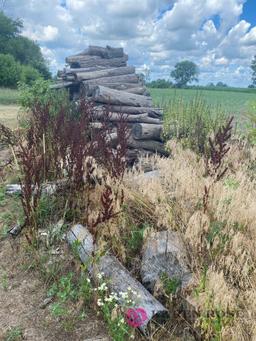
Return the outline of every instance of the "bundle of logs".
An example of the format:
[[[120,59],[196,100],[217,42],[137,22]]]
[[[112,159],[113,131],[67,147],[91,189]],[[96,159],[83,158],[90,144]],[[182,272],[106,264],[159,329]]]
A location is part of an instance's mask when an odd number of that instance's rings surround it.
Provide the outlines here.
[[[128,140],[128,157],[130,162],[134,162],[141,155],[156,153],[162,155],[166,155],[162,138],[162,110],[153,107],[152,100],[148,91],[140,78],[135,72],[135,68],[127,65],[128,56],[124,53],[123,48],[113,48],[109,46],[105,48],[96,46],[90,46],[83,52],[66,58],[66,62],[69,66],[58,72],[58,82],[52,88],[68,88],[71,100],[78,100],[82,97],[86,97],[94,102],[96,112],[96,116],[99,120],[105,114],[107,109],[110,113],[110,119],[112,123],[114,133],[117,124],[121,116],[125,118],[130,129],[131,134]]]

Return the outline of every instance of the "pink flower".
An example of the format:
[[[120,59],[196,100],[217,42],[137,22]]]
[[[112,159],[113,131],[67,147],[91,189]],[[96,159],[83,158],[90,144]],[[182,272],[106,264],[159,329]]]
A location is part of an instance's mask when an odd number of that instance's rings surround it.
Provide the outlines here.
[[[125,315],[126,315],[126,318],[127,324],[134,328],[140,327],[147,319],[147,315],[146,311],[142,308],[138,308],[134,309],[135,308],[131,308],[129,309],[128,309]]]

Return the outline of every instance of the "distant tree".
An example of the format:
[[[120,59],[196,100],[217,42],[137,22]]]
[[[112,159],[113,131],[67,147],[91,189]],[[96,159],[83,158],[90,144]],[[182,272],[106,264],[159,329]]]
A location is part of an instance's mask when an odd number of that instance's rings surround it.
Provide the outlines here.
[[[0,86],[5,87],[16,87],[18,82],[21,78],[21,68],[20,64],[15,61],[14,57],[10,55],[0,54]]]
[[[247,86],[249,87],[247,88],[251,89],[255,88],[255,85],[251,84]]]
[[[149,87],[154,88],[169,88],[173,86],[173,83],[169,81],[167,81],[164,79],[159,79],[152,81],[149,83],[148,84]]]
[[[199,71],[197,65],[190,61],[186,60],[176,64],[174,69],[171,73],[171,77],[174,78],[177,87],[186,87],[188,83],[190,83],[194,81],[198,82],[198,80],[197,76],[199,75]]]
[[[15,60],[21,63],[21,64],[30,65],[35,69],[46,79],[50,78],[51,76],[46,63],[41,52],[40,48],[37,43],[27,38],[20,35],[23,24],[20,19],[14,20],[8,17],[0,10],[0,50],[2,54],[8,54],[14,56]]]
[[[215,86],[216,85],[212,82],[208,83],[206,87],[210,88],[214,88]]]
[[[224,88],[228,87],[228,85],[220,81],[220,83],[219,81],[216,85],[216,87],[220,88]]]
[[[256,85],[256,54],[253,59],[251,64],[251,68],[253,73],[252,74],[252,84],[255,85]]]

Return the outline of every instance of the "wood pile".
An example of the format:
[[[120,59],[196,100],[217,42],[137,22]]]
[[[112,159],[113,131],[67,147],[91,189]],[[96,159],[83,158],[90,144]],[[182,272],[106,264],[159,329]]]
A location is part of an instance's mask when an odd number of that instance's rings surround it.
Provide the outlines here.
[[[166,155],[162,138],[162,111],[153,107],[152,100],[148,91],[139,77],[135,72],[135,68],[127,65],[128,56],[124,53],[123,48],[113,48],[107,45],[105,48],[96,46],[88,46],[90,47],[81,53],[66,58],[66,62],[69,66],[58,72],[58,82],[52,87],[57,89],[64,88],[68,88],[72,100],[78,100],[83,97],[85,97],[94,102],[97,113],[96,117],[100,120],[107,110],[111,113],[111,121],[113,125],[113,132],[120,118],[120,113],[124,115],[130,128],[131,133],[128,142],[128,153],[129,161],[133,162],[137,160],[138,155],[144,155],[153,153],[157,153],[161,155]]]

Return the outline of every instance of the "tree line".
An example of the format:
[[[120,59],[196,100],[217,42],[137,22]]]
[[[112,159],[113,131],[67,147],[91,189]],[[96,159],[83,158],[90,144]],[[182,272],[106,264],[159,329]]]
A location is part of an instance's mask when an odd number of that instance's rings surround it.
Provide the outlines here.
[[[164,79],[160,79],[154,80],[150,82],[146,82],[148,87],[155,88],[184,88],[188,87],[190,83],[194,82],[198,82],[199,70],[197,65],[191,61],[187,60],[180,62],[175,65],[174,70],[171,71],[170,76],[174,81]],[[247,87],[252,88],[256,87],[256,54],[253,59],[251,64],[252,76],[252,83]],[[204,87],[212,89],[221,88],[226,88],[230,87],[225,83],[220,81],[215,84],[211,82]],[[193,86],[189,86],[194,88],[199,87],[193,84]]]
[[[17,87],[18,83],[21,82],[27,84],[32,84],[36,79],[41,78],[47,79],[51,78],[51,74],[38,44],[32,40],[21,35],[21,31],[23,27],[23,22],[19,19],[14,20],[14,19],[7,17],[1,10],[0,15],[0,86],[5,87]]]

